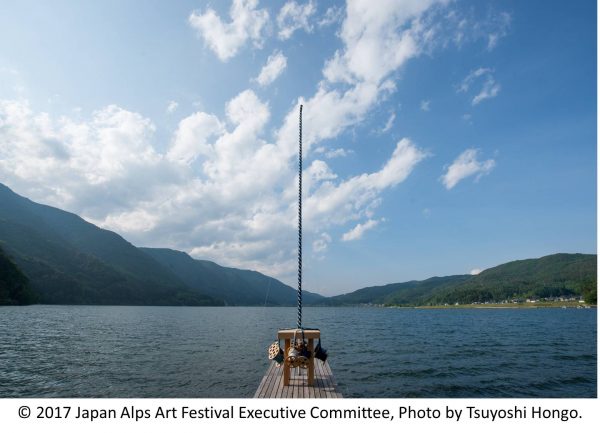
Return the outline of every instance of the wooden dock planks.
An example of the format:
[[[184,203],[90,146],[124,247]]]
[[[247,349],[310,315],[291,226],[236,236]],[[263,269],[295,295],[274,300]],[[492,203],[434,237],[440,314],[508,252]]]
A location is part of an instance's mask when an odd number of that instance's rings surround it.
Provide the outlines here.
[[[323,363],[315,359],[315,377],[314,386],[308,386],[307,371],[299,368],[291,369],[290,382],[289,386],[283,386],[283,372],[285,367],[277,367],[275,363],[271,363],[265,375],[261,381],[253,398],[342,398],[341,394],[338,390],[331,370],[328,363]]]

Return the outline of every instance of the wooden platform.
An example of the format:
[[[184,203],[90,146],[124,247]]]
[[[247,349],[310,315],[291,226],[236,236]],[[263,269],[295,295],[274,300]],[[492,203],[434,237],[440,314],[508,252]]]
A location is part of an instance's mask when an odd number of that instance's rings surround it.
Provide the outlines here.
[[[341,394],[338,390],[331,370],[328,363],[323,363],[319,360],[315,360],[315,371],[314,386],[308,386],[307,370],[298,368],[291,369],[290,386],[283,386],[283,373],[285,367],[277,367],[276,363],[272,362],[261,382],[253,398],[342,398]]]

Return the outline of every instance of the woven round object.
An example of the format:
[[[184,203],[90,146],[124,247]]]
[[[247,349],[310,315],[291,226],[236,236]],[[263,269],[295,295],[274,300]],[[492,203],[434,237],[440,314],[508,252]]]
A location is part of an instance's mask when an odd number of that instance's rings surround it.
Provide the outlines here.
[[[279,353],[281,349],[280,350],[279,342],[275,342],[271,344],[268,349],[268,359],[271,360],[275,359]]]

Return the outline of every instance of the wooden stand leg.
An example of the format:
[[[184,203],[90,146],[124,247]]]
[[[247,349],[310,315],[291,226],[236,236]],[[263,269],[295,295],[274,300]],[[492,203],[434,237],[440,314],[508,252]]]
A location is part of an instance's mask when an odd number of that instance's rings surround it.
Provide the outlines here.
[[[289,386],[290,380],[290,374],[291,372],[289,367],[284,363],[283,380],[283,385],[285,386]],[[290,339],[285,338],[287,339],[283,340],[285,341],[284,348],[285,346],[284,353],[284,357],[286,357],[290,346]]]
[[[308,343],[308,350],[310,351],[311,355],[309,360],[308,375],[308,384],[309,386],[313,386],[314,380],[314,340],[309,338]]]

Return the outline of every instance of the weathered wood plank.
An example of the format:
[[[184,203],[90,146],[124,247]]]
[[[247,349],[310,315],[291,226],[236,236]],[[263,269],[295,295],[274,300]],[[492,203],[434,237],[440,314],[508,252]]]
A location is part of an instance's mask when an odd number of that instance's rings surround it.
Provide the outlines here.
[[[279,376],[275,374],[271,374],[272,377],[267,386],[265,394],[265,398],[271,398],[272,394],[273,394],[278,377]]]
[[[270,395],[269,398],[278,398],[278,394],[279,396],[283,387],[283,376],[283,374],[276,375],[274,386],[273,390],[272,390]]]
[[[254,396],[256,398],[343,398],[338,389],[332,373],[329,364],[316,360],[314,364],[315,365],[313,386],[308,386],[308,371],[298,368],[292,369],[288,369],[290,376],[290,381],[288,386],[284,386],[284,375],[285,367],[277,367],[273,362],[262,379]]]
[[[267,370],[267,373],[263,377],[254,395],[254,398],[258,398],[270,374],[271,370],[273,367],[272,363]]]
[[[263,378],[259,386],[255,395],[255,398],[260,398],[258,397],[264,396],[266,388],[267,387],[270,380],[272,379],[273,371],[272,371],[274,367],[272,363],[268,369],[266,374]]]

